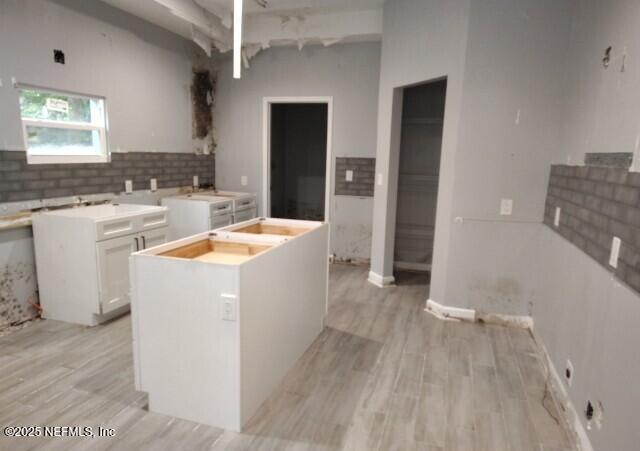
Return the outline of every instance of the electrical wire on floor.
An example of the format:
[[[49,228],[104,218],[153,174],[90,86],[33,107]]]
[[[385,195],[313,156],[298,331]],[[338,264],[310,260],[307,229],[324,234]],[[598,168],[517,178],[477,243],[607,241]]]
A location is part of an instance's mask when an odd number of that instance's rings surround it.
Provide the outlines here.
[[[552,413],[551,409],[547,406],[546,402],[549,397],[550,393],[549,384],[550,376],[550,372],[547,367],[547,373],[542,401],[542,405],[545,409],[551,418],[559,425],[561,425],[560,419]],[[551,401],[555,404],[552,396]]]

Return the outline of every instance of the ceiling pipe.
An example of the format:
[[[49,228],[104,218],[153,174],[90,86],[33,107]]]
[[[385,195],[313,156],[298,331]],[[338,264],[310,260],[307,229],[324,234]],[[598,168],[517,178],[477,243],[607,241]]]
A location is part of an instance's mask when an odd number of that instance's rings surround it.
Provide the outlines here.
[[[242,28],[243,0],[234,0],[234,6],[233,15],[234,19],[233,28],[233,77],[236,79],[240,79],[241,75],[242,53]]]

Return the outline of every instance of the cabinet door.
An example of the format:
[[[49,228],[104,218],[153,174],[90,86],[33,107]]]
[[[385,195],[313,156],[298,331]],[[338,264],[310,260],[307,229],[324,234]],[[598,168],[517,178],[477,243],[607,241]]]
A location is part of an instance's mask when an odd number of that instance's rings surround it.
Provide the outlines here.
[[[163,227],[156,229],[146,231],[140,234],[140,248],[148,249],[155,246],[166,243],[168,240],[168,227]]]
[[[256,208],[251,208],[253,209],[243,210],[234,214],[234,223],[237,223],[245,221],[252,219],[256,217]]]
[[[209,230],[213,230],[233,224],[232,223],[232,215],[230,214],[228,215],[214,216],[210,218],[210,225]]]
[[[97,251],[100,292],[101,313],[105,314],[129,303],[129,255],[137,250],[136,239],[140,242],[139,235],[129,235],[122,237],[115,238],[96,243]]]

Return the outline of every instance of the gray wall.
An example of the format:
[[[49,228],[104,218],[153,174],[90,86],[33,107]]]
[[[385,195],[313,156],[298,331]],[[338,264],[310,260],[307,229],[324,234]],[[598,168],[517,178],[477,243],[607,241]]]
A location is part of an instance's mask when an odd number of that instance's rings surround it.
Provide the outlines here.
[[[632,0],[612,0],[604,2],[597,0],[575,0],[569,48],[564,66],[566,73],[564,88],[566,99],[564,114],[562,140],[554,156],[553,164],[583,164],[584,152],[635,152],[633,170],[640,171],[640,159],[638,138],[640,129],[637,119],[640,115],[640,91],[638,87],[640,68],[638,64],[640,31],[639,23],[640,11],[640,2]],[[612,60],[608,69],[604,69],[602,62],[607,46],[612,46]],[[626,55],[624,72],[621,72],[625,51]]]
[[[391,0],[385,4],[381,68],[377,169],[387,182],[376,187],[372,271],[383,276],[391,276],[396,206],[398,122],[393,113],[401,102],[392,102],[395,88],[443,76],[449,77],[445,112],[430,299],[443,304],[510,314],[526,314],[531,300],[532,285],[525,265],[511,265],[515,248],[524,253],[520,241],[535,236],[535,225],[542,220],[549,163],[559,135],[562,65],[569,29],[568,1],[506,0],[488,0],[483,2]],[[513,216],[499,216],[500,198],[511,198],[514,202]],[[463,218],[462,223],[453,221],[457,217]]]
[[[640,434],[636,417],[640,396],[636,383],[640,378],[640,360],[637,356],[640,339],[640,300],[637,294],[613,277],[595,261],[578,248],[546,226],[540,226],[539,255],[539,292],[533,308],[533,315],[537,332],[542,338],[556,368],[562,373],[569,358],[572,362],[574,369],[572,386],[566,389],[585,427],[584,411],[588,399],[593,403],[602,402],[604,409],[604,422],[601,431],[594,426],[588,434],[595,449],[603,451],[630,451],[638,449]]]
[[[3,0],[0,4],[0,28],[2,35],[0,42],[0,80],[0,150],[24,150],[20,122],[18,95],[11,82],[14,77],[17,82],[106,97],[109,121],[108,143],[111,151],[192,152],[190,99],[191,65],[191,44],[177,36],[96,0]],[[53,63],[53,49],[62,49],[66,56],[66,65]]]
[[[536,285],[531,279],[526,262],[543,216],[550,159],[556,148],[560,132],[563,65],[569,33],[570,19],[569,1],[545,0],[488,0],[471,4],[458,149],[455,166],[455,182],[452,202],[451,235],[444,293],[436,291],[430,296],[434,301],[483,311],[510,314],[528,314],[535,299]],[[500,217],[500,202],[502,198],[513,199],[513,215]],[[454,223],[454,217],[463,217],[463,222]]]
[[[439,213],[436,222],[436,240],[434,246],[434,260],[437,264],[432,273],[432,292],[437,292],[436,298],[442,299],[444,295],[444,279],[448,255],[452,192],[460,115],[470,0],[387,0],[384,7],[383,31],[378,110],[376,172],[382,183],[375,186],[371,271],[379,276],[392,276],[396,211],[402,100],[401,87],[444,77],[448,79],[447,96],[445,110],[438,204]]]
[[[640,296],[596,260],[587,254],[579,237],[576,246],[547,226],[542,226],[539,244],[539,291],[533,310],[535,325],[558,369],[563,370],[569,358],[574,366],[574,381],[567,391],[578,411],[584,410],[588,399],[602,402],[605,412],[603,429],[593,428],[588,434],[597,450],[636,450],[640,439],[636,417],[640,396],[636,383],[640,378],[640,361],[637,357],[637,346],[640,341]],[[640,170],[636,140],[639,133],[640,95],[637,84],[640,77],[640,3],[632,0],[620,1],[579,0],[575,2],[571,30],[570,45],[565,66],[563,132],[552,161],[558,164],[582,164],[585,152],[635,152],[632,170]],[[565,182],[555,178],[549,195],[576,196],[565,191],[579,185],[556,186]],[[601,59],[607,46],[612,46],[614,58],[607,70],[603,67]],[[560,169],[563,174],[584,174],[586,168]],[[625,186],[633,185],[639,174],[626,175]],[[626,71],[621,72],[622,60],[619,56],[626,46]],[[596,197],[609,196],[606,182],[600,181],[604,186]],[[636,218],[627,229],[637,231],[640,224]],[[605,170],[610,175],[621,176],[625,171]],[[588,226],[598,216],[584,216]],[[588,234],[590,230],[582,224],[572,222]],[[608,180],[620,185],[622,179],[613,177]],[[618,213],[615,209],[610,211],[611,217]],[[597,257],[597,251],[592,244],[593,255]],[[615,199],[610,199],[605,203],[615,203]],[[587,194],[578,189],[576,194]]]
[[[231,61],[224,62],[219,72],[214,119],[218,145],[216,152],[216,182],[219,188],[257,192],[262,203],[262,163],[263,96],[333,96],[333,157],[374,157],[380,47],[379,43],[353,43],[328,47],[310,46],[300,51],[294,48],[272,48],[251,60],[251,69],[243,71],[242,80],[232,80]],[[371,231],[372,199],[368,197],[339,196],[331,194],[331,251],[340,259],[368,259],[371,247]],[[242,187],[240,178],[243,174],[248,177],[248,185]],[[330,192],[334,193],[335,179]]]

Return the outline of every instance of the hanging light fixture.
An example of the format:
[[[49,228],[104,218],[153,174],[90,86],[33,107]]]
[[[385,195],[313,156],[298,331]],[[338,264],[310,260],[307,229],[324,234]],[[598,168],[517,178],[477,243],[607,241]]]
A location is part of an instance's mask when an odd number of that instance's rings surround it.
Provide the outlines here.
[[[233,76],[236,80],[241,78],[241,67],[242,59],[241,55],[242,41],[242,18],[243,0],[234,0],[233,21]]]

